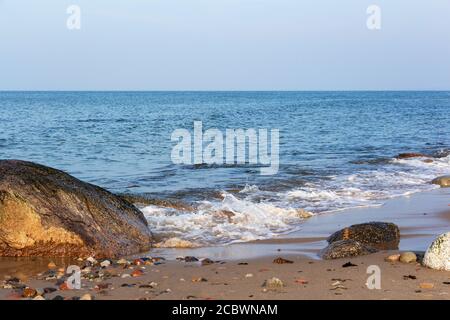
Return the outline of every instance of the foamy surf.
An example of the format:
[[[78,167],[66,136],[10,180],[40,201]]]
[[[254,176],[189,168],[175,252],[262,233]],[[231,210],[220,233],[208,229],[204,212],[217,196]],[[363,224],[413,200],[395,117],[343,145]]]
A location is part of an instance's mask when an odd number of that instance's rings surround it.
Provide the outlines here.
[[[147,219],[156,237],[163,239],[156,246],[163,247],[180,247],[219,244],[227,244],[242,241],[249,241],[270,238],[282,233],[290,231],[304,219],[313,215],[301,209],[291,208],[283,208],[267,203],[254,203],[248,200],[240,199],[229,193],[223,192],[223,201],[204,201],[198,204],[198,208],[193,212],[179,211],[172,209],[153,206],[148,206],[141,209]],[[182,239],[190,244],[180,242],[168,239]]]
[[[450,173],[450,156],[430,159],[423,158],[403,159],[393,159],[381,167],[352,173],[328,177],[317,182],[311,182],[285,192],[268,191],[254,185],[248,185],[237,193],[222,192],[223,200],[198,201],[193,211],[157,206],[149,206],[142,208],[152,230],[159,240],[158,247],[195,247],[209,245],[223,245],[234,243],[273,238],[299,229],[303,220],[314,214],[344,210],[351,208],[377,206],[381,205],[388,199],[437,188],[429,182],[437,176]]]

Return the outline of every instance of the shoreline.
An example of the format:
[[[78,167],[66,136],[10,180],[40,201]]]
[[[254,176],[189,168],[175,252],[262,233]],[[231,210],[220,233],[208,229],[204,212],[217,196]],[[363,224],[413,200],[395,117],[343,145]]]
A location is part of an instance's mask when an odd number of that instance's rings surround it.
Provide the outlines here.
[[[78,299],[85,294],[96,300],[141,299],[195,300],[212,299],[423,299],[450,299],[450,272],[429,269],[418,263],[386,262],[385,257],[403,251],[423,252],[437,235],[449,230],[450,222],[449,200],[450,189],[443,188],[391,200],[381,207],[346,210],[336,213],[319,215],[305,221],[301,230],[273,239],[234,244],[222,247],[209,247],[186,249],[171,249],[155,248],[149,252],[128,257],[129,264],[124,266],[116,263],[101,269],[98,264],[82,280],[82,290],[62,290],[57,278],[44,280],[38,277],[38,273],[49,272],[48,262],[54,262],[60,275],[70,263],[80,265],[86,262],[60,258],[0,258],[0,280],[17,277],[23,285],[33,288],[53,288],[51,292],[44,295],[45,299]],[[371,221],[384,221],[398,224],[401,231],[400,250],[381,251],[370,255],[332,260],[320,260],[317,253],[326,246],[326,238],[333,232],[352,224]],[[369,275],[367,267],[371,265],[379,266],[382,273],[382,289],[370,290],[365,286]],[[26,299],[13,289],[0,289],[0,299]],[[269,289],[262,284],[273,277],[280,279],[284,286]],[[134,263],[133,260],[149,256],[154,257],[149,264]],[[199,261],[191,262],[179,261],[178,256],[195,256]],[[290,259],[293,263],[275,264],[274,258]],[[211,259],[207,265],[200,261],[206,258]],[[353,266],[343,267],[349,261]]]
[[[321,214],[305,219],[300,226],[300,230],[283,235],[276,238],[236,243],[224,246],[212,246],[192,248],[154,248],[151,253],[170,259],[174,259],[178,256],[195,256],[216,259],[235,260],[251,258],[255,259],[273,256],[280,253],[292,255],[302,255],[315,259],[319,259],[317,253],[326,246],[326,238],[336,231],[354,224],[376,221],[393,222],[399,226],[401,233],[399,250],[406,251],[425,251],[429,244],[439,235],[449,231],[450,227],[450,188],[440,188],[429,191],[420,192],[387,200],[383,206],[348,209],[340,211]]]

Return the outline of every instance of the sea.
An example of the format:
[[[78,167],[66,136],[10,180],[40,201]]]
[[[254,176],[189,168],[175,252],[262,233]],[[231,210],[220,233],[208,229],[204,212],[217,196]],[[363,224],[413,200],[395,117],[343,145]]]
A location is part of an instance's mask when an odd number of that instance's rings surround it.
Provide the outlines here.
[[[380,206],[390,199],[438,188],[430,182],[433,178],[450,173],[450,92],[417,92],[413,91],[357,92],[15,92],[0,92],[0,158],[32,161],[63,170],[80,179],[100,186],[114,193],[137,195],[153,200],[152,205],[139,205],[161,247],[226,245],[232,243],[272,238],[299,230],[307,215],[336,214],[350,208]],[[275,175],[260,175],[260,165],[247,163],[187,164],[174,163],[171,154],[176,143],[171,138],[174,130],[183,129],[193,132],[194,121],[201,121],[204,130],[217,129],[224,133],[229,129],[256,129],[279,130],[279,169]],[[407,152],[421,153],[427,156],[404,159],[395,158],[398,154]]]

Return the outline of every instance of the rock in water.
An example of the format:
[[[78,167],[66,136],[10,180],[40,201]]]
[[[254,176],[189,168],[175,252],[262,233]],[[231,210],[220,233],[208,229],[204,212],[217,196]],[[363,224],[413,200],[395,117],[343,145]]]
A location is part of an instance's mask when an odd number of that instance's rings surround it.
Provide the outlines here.
[[[420,153],[401,153],[395,157],[397,158],[395,159],[408,159],[422,157],[428,157],[430,156]]]
[[[398,226],[392,223],[378,222],[368,222],[370,223],[357,224],[336,232],[330,236],[327,240],[330,244],[336,241],[343,240],[355,240],[362,244],[381,250],[393,250],[398,249],[398,245],[400,240],[400,232]]]
[[[436,178],[433,181],[432,179],[432,184],[434,184],[438,185],[442,187],[450,187],[450,176],[443,176]]]
[[[59,256],[84,257],[92,255],[99,257],[113,257],[138,253],[150,248],[152,237],[146,221],[142,213],[132,205],[107,191],[101,188],[81,181],[61,171],[29,162],[14,160],[1,160],[0,165],[0,256]]]
[[[371,247],[365,245],[355,240],[348,239],[346,240],[340,240],[333,242],[328,246],[321,251],[320,254],[321,258],[327,260],[358,256],[370,254],[376,252],[377,250]]]
[[[450,271],[450,232],[441,235],[435,239],[426,252],[423,260],[423,264],[428,267],[433,269]]]

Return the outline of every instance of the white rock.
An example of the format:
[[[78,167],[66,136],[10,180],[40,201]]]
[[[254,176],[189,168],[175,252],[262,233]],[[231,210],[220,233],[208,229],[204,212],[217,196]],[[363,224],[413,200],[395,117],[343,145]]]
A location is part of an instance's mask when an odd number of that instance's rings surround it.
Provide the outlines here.
[[[85,260],[91,263],[92,264],[96,264],[97,262],[97,260],[96,259],[92,257],[89,257]]]
[[[122,258],[123,259],[118,260],[117,263],[118,264],[124,265],[125,264],[130,264],[130,262],[129,261]]]
[[[111,265],[111,262],[109,260],[105,260],[101,262],[100,265],[101,267],[105,267],[105,268]]]
[[[428,267],[433,269],[450,271],[450,232],[441,235],[435,239],[426,252],[423,260],[423,264]]]

